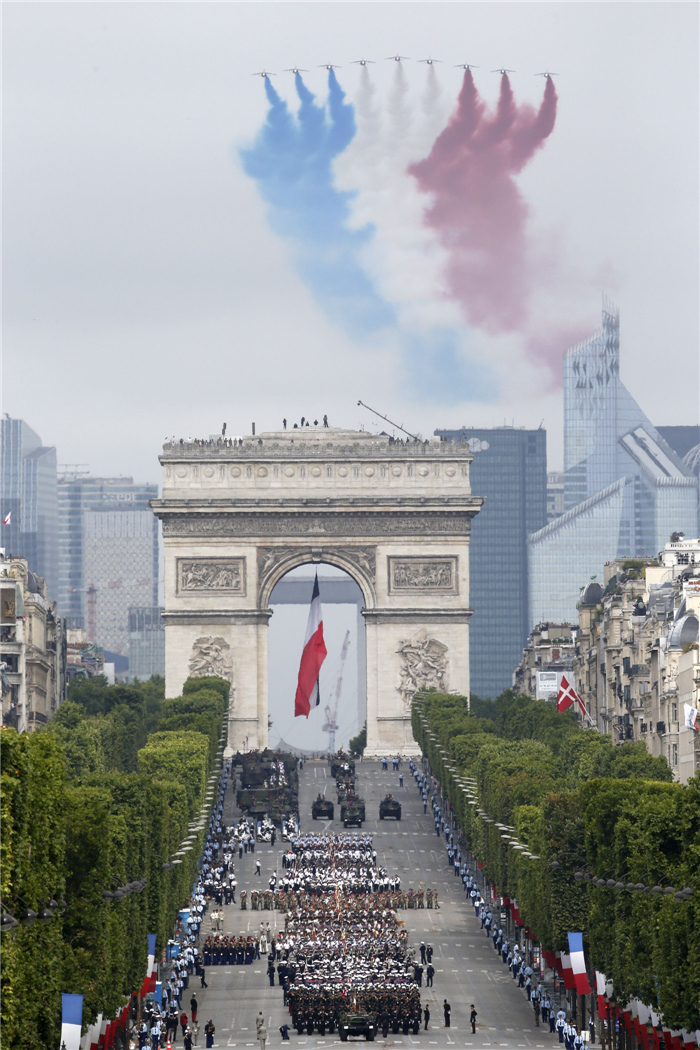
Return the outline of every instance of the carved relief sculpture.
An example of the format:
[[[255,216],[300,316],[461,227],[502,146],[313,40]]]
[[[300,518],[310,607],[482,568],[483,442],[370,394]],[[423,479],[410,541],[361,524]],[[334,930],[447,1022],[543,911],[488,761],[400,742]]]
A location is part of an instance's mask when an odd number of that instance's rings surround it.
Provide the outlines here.
[[[413,640],[401,640],[397,652],[401,658],[400,683],[397,688],[407,706],[411,704],[414,694],[418,691],[428,689],[443,691],[447,690],[447,657],[448,647],[436,639],[429,636],[424,629]]]
[[[243,558],[218,559],[177,559],[178,593],[214,591],[219,594],[228,594],[245,595],[245,562]]]
[[[457,559],[453,557],[424,559],[420,558],[401,558],[389,557],[389,583],[391,592],[457,593]]]
[[[230,646],[224,638],[219,636],[201,636],[194,642],[189,663],[189,672],[191,677],[199,677],[216,676],[233,683],[233,668],[230,653]],[[234,693],[231,689],[231,698]]]

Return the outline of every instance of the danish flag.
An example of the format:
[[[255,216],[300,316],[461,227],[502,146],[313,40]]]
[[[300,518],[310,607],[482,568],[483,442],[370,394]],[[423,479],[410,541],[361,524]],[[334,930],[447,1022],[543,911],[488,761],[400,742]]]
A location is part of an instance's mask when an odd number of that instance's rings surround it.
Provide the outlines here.
[[[316,574],[313,590],[303,652],[301,657],[295,701],[295,717],[302,715],[308,717],[311,707],[320,705],[319,680],[320,669],[327,654],[323,634],[323,623],[318,578]]]
[[[578,704],[579,708],[584,715],[588,718],[588,713],[583,702],[567,679],[565,675],[562,675],[557,702],[557,707],[558,711],[563,712],[575,703]]]

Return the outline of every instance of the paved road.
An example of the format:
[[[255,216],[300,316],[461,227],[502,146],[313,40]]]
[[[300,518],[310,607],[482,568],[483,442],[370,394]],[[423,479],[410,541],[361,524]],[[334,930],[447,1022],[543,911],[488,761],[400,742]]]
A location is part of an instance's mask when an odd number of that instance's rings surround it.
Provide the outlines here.
[[[422,1004],[430,1003],[430,1031],[408,1036],[390,1034],[385,1043],[379,1036],[379,1045],[433,1047],[552,1048],[559,1043],[547,1030],[535,1027],[533,1011],[487,939],[448,864],[442,839],[437,838],[429,811],[425,816],[417,789],[406,768],[403,789],[399,787],[398,773],[382,771],[379,762],[357,764],[358,791],[366,800],[367,818],[363,830],[373,834],[380,864],[401,876],[402,888],[438,888],[440,910],[407,910],[400,913],[412,935],[408,941],[417,945],[423,940],[434,945],[435,987],[421,990]],[[278,1028],[288,1018],[279,986],[269,988],[265,959],[248,966],[210,966],[205,973],[209,988],[198,992],[200,1029],[212,1017],[216,1026],[215,1047],[256,1047],[255,1018],[262,1009],[268,1028],[268,1047],[283,1045]],[[300,777],[301,831],[343,831],[338,819],[331,824],[311,820],[311,802],[324,787],[335,803],[334,785],[327,764],[307,762]],[[265,844],[256,846],[256,853],[235,861],[239,889],[266,888],[272,870],[281,871],[279,840],[274,851]],[[224,932],[236,934],[258,930],[261,920],[275,929],[284,925],[281,912],[242,912],[232,905],[225,908]],[[390,790],[402,803],[402,822],[378,821],[379,800]],[[336,1035],[298,1037],[293,1030],[288,1045],[303,1050],[342,1045]],[[452,1006],[452,1026],[443,1028],[442,1004],[445,997]],[[237,816],[230,789],[224,817],[229,824]],[[468,1020],[471,1002],[478,1012],[476,1035],[472,1035]],[[262,861],[262,877],[254,875],[256,858]],[[189,996],[186,992],[186,1007],[189,1013]],[[200,1030],[199,1046],[205,1044]],[[198,979],[190,983],[198,989]]]

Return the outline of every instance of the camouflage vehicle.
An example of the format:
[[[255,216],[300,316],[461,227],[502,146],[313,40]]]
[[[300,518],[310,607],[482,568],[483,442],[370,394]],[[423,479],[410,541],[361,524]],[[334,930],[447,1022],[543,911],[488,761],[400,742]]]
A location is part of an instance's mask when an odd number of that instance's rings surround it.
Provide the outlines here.
[[[358,1013],[340,1014],[338,1026],[341,1041],[347,1041],[349,1036],[364,1036],[367,1041],[374,1041],[378,1028],[377,1016],[373,1014]]]
[[[353,826],[362,827],[365,817],[365,810],[364,801],[353,798],[344,804],[344,812],[342,816],[343,827]]]
[[[339,802],[353,794],[356,786],[356,780],[354,775],[347,773],[346,775],[339,775],[336,781],[336,788]]]
[[[341,750],[330,758],[330,770],[332,778],[337,778],[340,772],[346,772],[355,773],[355,763],[346,753]]]
[[[401,818],[401,804],[389,794],[381,802],[379,808],[379,817],[381,821],[388,817],[393,818],[400,822]]]
[[[346,812],[349,806],[359,809],[362,821],[366,820],[365,804],[365,800],[351,793],[345,801],[341,804],[340,817],[344,822]]]
[[[326,818],[332,821],[334,818],[334,806],[331,800],[325,799],[320,793],[312,805],[312,818],[315,820],[319,818]]]

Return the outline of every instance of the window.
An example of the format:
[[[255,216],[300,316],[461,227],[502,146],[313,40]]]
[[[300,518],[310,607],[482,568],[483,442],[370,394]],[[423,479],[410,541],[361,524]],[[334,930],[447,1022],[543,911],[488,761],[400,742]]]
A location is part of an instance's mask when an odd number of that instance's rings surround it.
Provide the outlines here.
[[[677,713],[677,703],[673,702],[671,705],[671,722],[677,722],[678,718]]]
[[[678,745],[676,744],[671,745],[672,757],[672,764],[675,768],[678,764]]]

